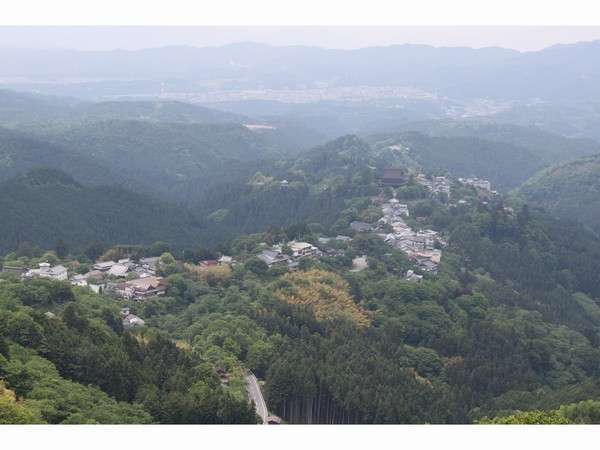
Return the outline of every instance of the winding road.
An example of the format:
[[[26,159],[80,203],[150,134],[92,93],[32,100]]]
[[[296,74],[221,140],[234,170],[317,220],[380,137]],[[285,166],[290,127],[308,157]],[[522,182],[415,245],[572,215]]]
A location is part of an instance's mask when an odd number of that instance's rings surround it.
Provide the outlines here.
[[[248,393],[249,398],[255,403],[256,409],[257,414],[262,418],[263,424],[267,424],[268,412],[267,406],[264,399],[257,379],[253,373],[249,372],[245,375],[246,389]]]

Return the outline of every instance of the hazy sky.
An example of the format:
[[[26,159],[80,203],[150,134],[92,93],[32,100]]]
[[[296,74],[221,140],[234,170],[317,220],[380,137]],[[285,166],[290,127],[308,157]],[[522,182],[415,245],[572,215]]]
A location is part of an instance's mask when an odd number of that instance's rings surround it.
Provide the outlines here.
[[[536,50],[559,43],[570,43],[582,41],[600,40],[600,27],[421,27],[413,26],[391,27],[240,27],[205,27],[0,27],[0,47],[37,48],[65,48],[87,50],[135,49],[174,45],[207,46],[249,41],[280,45],[296,44],[345,49],[381,45],[409,43],[443,46],[464,46],[475,47],[498,46],[520,50]]]

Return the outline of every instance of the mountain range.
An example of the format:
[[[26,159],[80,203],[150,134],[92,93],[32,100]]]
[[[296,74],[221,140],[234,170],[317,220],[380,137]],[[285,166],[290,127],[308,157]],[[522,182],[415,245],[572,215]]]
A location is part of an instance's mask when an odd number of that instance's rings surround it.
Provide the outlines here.
[[[423,45],[397,45],[349,50],[339,50],[300,46],[274,46],[252,43],[244,43],[202,48],[176,46],[133,51],[18,50],[3,49],[0,56],[4,62],[0,71],[0,78],[25,80],[30,84],[52,81],[79,80],[82,84],[93,80],[114,80],[126,85],[127,81],[136,80],[136,92],[152,91],[158,92],[166,87],[178,91],[202,91],[207,83],[217,80],[223,89],[273,89],[327,86],[408,86],[436,94],[455,97],[485,97],[514,100],[541,98],[555,101],[600,99],[600,41],[554,46],[539,51],[525,52],[499,48],[439,48]]]
[[[132,241],[131,228],[161,230],[138,236],[145,242],[159,236],[177,246],[200,240],[213,245],[243,233],[256,232],[272,226],[289,226],[299,223],[320,223],[332,226],[347,207],[347,198],[374,193],[360,190],[386,167],[404,167],[456,177],[475,176],[489,179],[494,189],[504,192],[515,189],[544,169],[588,157],[600,153],[600,144],[593,139],[569,138],[538,128],[483,119],[402,121],[388,124],[390,131],[371,135],[347,135],[326,142],[328,136],[305,122],[299,124],[282,113],[266,120],[182,102],[151,100],[97,102],[0,90],[0,184],[0,193],[15,218],[37,218],[36,226],[51,230],[56,218],[66,232],[57,234],[81,246],[87,234],[76,235],[73,230],[86,227],[73,205],[93,203],[103,206],[92,215],[96,224],[112,223],[101,237],[106,244]],[[176,223],[172,228],[161,216],[139,214],[133,223],[123,201],[111,209],[102,191],[145,207],[149,211],[166,210]],[[12,248],[29,228],[18,228],[18,221],[8,220],[5,224],[3,248]],[[48,170],[43,191],[27,181],[41,169]],[[31,234],[40,237],[39,245],[51,245],[49,236],[32,227]],[[23,186],[21,204],[12,199],[14,186]],[[529,195],[532,191],[529,186],[536,185],[540,175],[522,188]],[[565,201],[573,203],[568,188],[564,187]],[[532,204],[547,205],[531,193]],[[49,181],[66,177],[71,181],[58,184]],[[81,224],[71,228],[65,223]],[[52,212],[53,204],[59,215]]]

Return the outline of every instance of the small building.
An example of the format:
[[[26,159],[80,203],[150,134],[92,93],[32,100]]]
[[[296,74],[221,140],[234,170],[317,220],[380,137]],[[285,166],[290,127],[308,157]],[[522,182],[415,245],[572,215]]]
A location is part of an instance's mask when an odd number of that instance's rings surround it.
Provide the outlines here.
[[[123,328],[128,329],[130,329],[138,327],[142,327],[145,325],[145,321],[139,317],[133,314],[128,314],[122,319]]]
[[[129,268],[127,264],[118,263],[111,266],[107,273],[109,275],[117,277],[126,277],[129,270]]]
[[[159,257],[146,257],[144,258],[140,258],[139,260],[139,264],[146,269],[155,270],[157,266],[159,261]]]
[[[407,281],[419,283],[423,278],[423,276],[415,273],[413,270],[408,270],[405,275],[405,278]]]
[[[68,280],[68,271],[63,265],[59,265],[52,267],[48,262],[44,262],[39,264],[39,269],[31,269],[25,273],[24,277],[31,278],[36,277],[53,279],[58,280]]]
[[[266,263],[268,267],[272,267],[274,265],[281,265],[286,264],[287,266],[289,260],[289,256],[273,250],[264,250],[256,257]]]
[[[218,264],[221,265],[232,265],[234,261],[233,257],[224,255],[218,259]]]
[[[215,266],[219,265],[218,261],[213,259],[211,260],[204,260],[199,262],[199,266],[202,268],[206,268]]]
[[[309,243],[305,242],[290,241],[289,246],[293,252],[292,256],[296,258],[298,257],[311,256],[317,256],[318,248]]]
[[[70,281],[72,285],[84,287],[88,285],[86,275],[80,274],[78,274],[71,277]]]
[[[423,260],[418,260],[418,264],[421,269],[427,272],[433,273],[437,273],[438,269],[438,264],[437,264],[431,260],[427,259],[421,259]]]
[[[99,261],[94,264],[93,268],[100,271],[105,272],[109,270],[113,265],[117,264],[116,262],[112,261]]]
[[[166,290],[166,286],[164,284],[163,278],[152,276],[140,278],[115,285],[114,290],[116,294],[124,298],[128,298],[136,300],[142,300],[147,298],[164,294]]]

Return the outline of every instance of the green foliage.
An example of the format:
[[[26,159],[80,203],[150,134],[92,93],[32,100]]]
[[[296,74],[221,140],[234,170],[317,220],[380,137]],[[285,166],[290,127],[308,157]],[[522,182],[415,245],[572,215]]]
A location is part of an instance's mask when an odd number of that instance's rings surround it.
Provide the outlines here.
[[[497,424],[520,425],[545,425],[568,424],[572,423],[569,419],[563,416],[559,413],[555,411],[550,412],[540,411],[527,411],[504,417],[499,417],[492,419],[484,419],[479,422],[481,424]]]
[[[600,423],[600,401],[596,400],[589,400],[561,406],[558,411],[563,416],[574,423],[589,424],[596,424]]]
[[[17,401],[15,394],[11,390],[7,389],[2,381],[0,381],[0,424],[39,424],[44,423],[38,410],[22,403]],[[0,364],[3,362],[0,358]]]
[[[28,236],[32,243],[44,247],[54,245],[57,239],[86,252],[92,258],[99,254],[89,246],[93,243],[108,245],[124,243],[149,244],[163,238],[176,245],[189,244],[197,240],[200,233],[200,228],[196,219],[190,214],[178,207],[161,202],[142,194],[137,194],[118,187],[90,187],[79,184],[63,172],[41,169],[30,172],[26,175],[0,185],[0,209],[4,212],[0,228],[0,250],[5,252],[17,247],[23,236]]]
[[[546,170],[533,177],[517,191],[518,195],[533,205],[544,208],[553,214],[567,220],[577,221],[588,226],[596,231],[600,230],[600,206],[598,195],[600,188],[600,157],[595,155],[561,164]]]
[[[8,309],[0,308],[0,337],[14,343],[0,358],[0,375],[17,395],[25,399],[24,404],[41,413],[42,420],[52,423],[254,423],[255,416],[244,396],[225,391],[219,384],[214,372],[198,369],[207,363],[199,354],[180,348],[168,338],[160,334],[136,335],[123,332],[116,318],[117,304],[91,294],[73,297],[67,300],[62,296],[52,295],[56,288],[63,289],[62,283],[45,280],[35,280],[27,283],[3,282],[0,286],[0,298],[13,298]],[[60,311],[59,315],[49,317],[40,313],[49,307]],[[20,298],[27,299],[34,308],[23,306]],[[23,416],[27,422],[37,422],[36,416]],[[11,414],[15,415],[19,405],[11,405]]]

